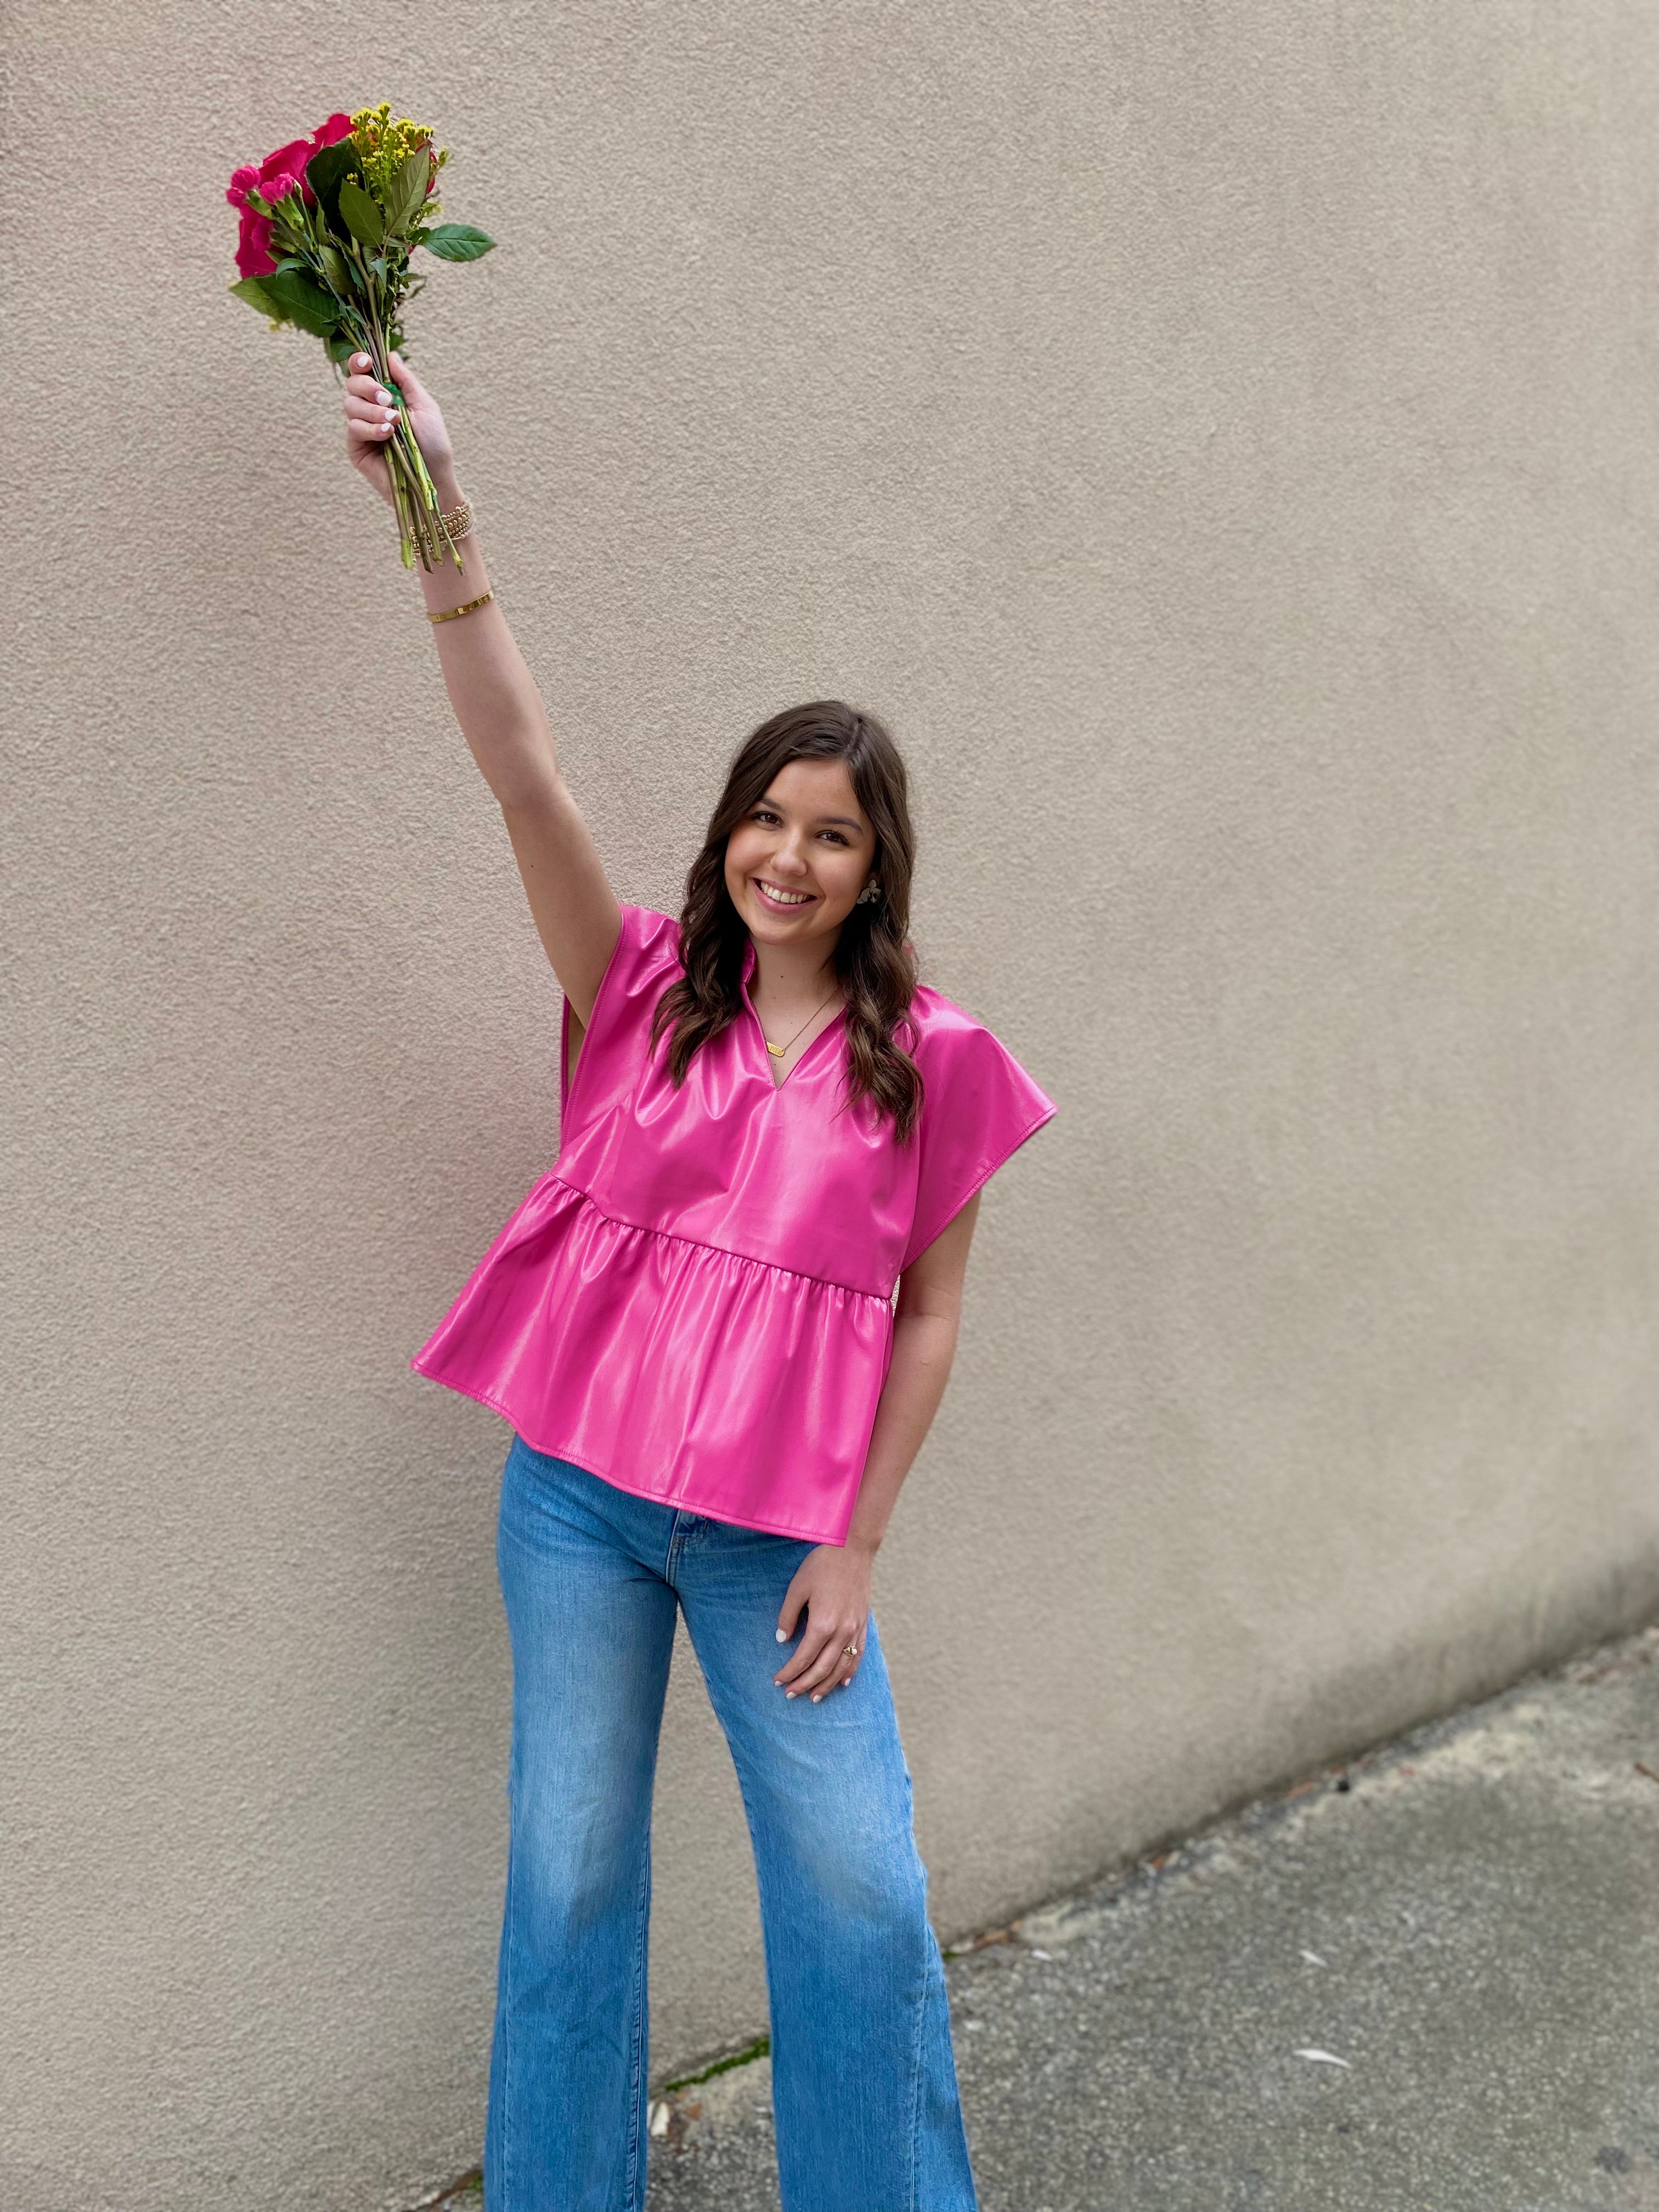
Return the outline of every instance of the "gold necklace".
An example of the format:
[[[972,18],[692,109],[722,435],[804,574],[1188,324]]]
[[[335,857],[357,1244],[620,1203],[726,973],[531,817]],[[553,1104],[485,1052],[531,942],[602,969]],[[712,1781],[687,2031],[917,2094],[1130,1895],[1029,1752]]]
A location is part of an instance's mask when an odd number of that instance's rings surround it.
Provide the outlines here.
[[[763,1037],[769,1054],[781,1060],[817,1013],[832,1002],[837,994],[837,990],[833,990],[826,999],[815,1007],[792,1037],[783,1044],[775,1044]]]

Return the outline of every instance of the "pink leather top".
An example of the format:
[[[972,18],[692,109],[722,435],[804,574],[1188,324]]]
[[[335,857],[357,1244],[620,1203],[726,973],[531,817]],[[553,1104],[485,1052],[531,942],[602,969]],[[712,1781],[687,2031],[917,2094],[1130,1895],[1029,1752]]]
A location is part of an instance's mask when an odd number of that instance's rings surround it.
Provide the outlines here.
[[[625,1490],[738,1525],[833,1543],[844,1541],[890,1355],[897,1279],[1002,1162],[1057,1109],[990,1031],[930,987],[917,988],[906,1045],[922,1073],[926,1097],[917,1132],[904,1146],[867,1098],[842,1111],[843,1015],[815,1037],[778,1087],[748,989],[757,957],[751,942],[744,962],[744,1014],[695,1054],[680,1090],[665,1073],[669,1032],[648,1052],[648,1027],[659,995],[679,975],[678,922],[648,908],[623,904],[621,937],[603,978],[573,1079],[568,1079],[568,1008],[561,1050],[562,1149],[506,1223],[412,1367],[500,1411],[533,1449],[569,1462]]]

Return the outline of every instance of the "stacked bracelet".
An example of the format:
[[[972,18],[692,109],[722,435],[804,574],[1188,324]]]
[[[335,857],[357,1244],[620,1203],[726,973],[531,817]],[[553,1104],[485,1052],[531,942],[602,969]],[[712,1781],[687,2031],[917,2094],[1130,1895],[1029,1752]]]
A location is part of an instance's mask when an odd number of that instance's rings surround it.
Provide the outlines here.
[[[464,499],[449,512],[434,514],[424,512],[417,513],[416,520],[418,533],[429,551],[441,558],[444,548],[471,532],[474,527],[474,519],[469,501]]]
[[[426,618],[432,623],[443,622],[465,615],[493,600],[495,596],[493,587],[476,599],[452,609],[428,613]]]

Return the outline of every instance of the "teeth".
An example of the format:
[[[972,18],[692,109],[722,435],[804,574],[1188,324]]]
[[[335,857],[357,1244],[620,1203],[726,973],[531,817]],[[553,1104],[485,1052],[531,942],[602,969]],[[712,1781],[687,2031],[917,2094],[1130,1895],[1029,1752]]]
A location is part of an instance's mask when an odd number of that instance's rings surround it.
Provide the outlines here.
[[[810,896],[803,894],[792,894],[777,891],[757,880],[757,890],[773,903],[796,905],[811,902]]]

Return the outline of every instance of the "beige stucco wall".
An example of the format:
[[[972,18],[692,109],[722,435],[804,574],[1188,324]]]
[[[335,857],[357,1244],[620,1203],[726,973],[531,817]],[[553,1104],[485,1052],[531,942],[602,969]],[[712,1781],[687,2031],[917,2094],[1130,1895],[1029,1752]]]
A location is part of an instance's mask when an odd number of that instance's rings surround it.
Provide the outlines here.
[[[1656,46],[1651,6],[1000,5],[756,4],[328,7],[27,0],[10,11],[6,162],[9,727],[4,1674],[5,1995],[0,2004],[0,2194],[37,2212],[357,2212],[404,2204],[478,2152],[503,1845],[507,1656],[492,1554],[503,1425],[404,1364],[555,1145],[556,1006],[495,808],[459,742],[386,520],[346,470],[321,357],[229,301],[228,171],[337,106],[390,96],[453,144],[449,205],[503,241],[416,304],[412,351],[447,404],[501,588],[620,893],[669,908],[732,745],[782,703],[835,691],[889,716],[915,766],[924,847],[917,930],[929,978],[992,1023],[1062,1108],[984,1205],[957,1373],[881,1557],[877,1586],[942,1936],[996,1920],[1324,1754],[1359,1745],[1659,1605],[1655,1363]],[[764,2025],[752,1873],[726,1756],[683,1647],[663,1743],[653,1966],[655,2078]]]

